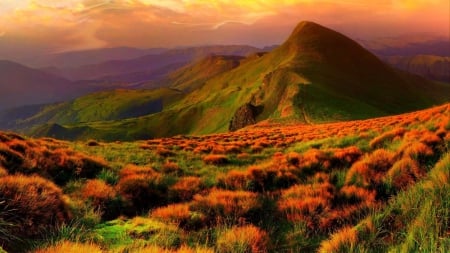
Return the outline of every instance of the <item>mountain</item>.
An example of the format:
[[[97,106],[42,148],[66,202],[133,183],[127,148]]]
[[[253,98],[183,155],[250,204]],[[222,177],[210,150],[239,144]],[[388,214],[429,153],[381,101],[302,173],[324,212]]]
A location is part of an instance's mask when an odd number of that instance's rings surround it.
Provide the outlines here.
[[[116,60],[108,61],[97,64],[86,65],[74,68],[60,68],[57,73],[66,78],[71,80],[94,79],[104,79],[110,77],[112,81],[117,80],[119,75],[120,80],[124,81],[124,76],[132,74],[132,82],[149,80],[152,76],[144,75],[143,79],[135,78],[138,73],[148,73],[166,68],[166,74],[174,70],[182,64],[186,64],[212,54],[225,55],[234,55],[243,56],[260,51],[258,48],[247,46],[203,46],[205,47],[182,48],[169,50],[159,54],[151,54],[129,60]],[[175,64],[175,68],[168,68],[166,67]]]
[[[0,60],[0,110],[27,105],[40,104],[62,101],[79,96],[95,89],[94,87],[85,85],[81,86],[74,85],[71,81],[39,70],[33,69],[11,61]]]
[[[325,122],[369,118],[411,111],[443,103],[450,98],[450,86],[429,81],[423,78],[393,69],[354,41],[339,33],[312,22],[300,22],[286,42],[267,54],[254,55],[242,61],[239,66],[216,76],[211,77],[181,99],[167,105],[162,112],[142,117],[110,121],[67,125],[61,126],[69,132],[76,128],[72,135],[65,134],[64,138],[96,138],[108,140],[125,139],[136,139],[183,134],[203,134],[227,131],[234,128],[229,121],[245,127],[239,119],[245,122],[257,122],[266,121],[275,122],[298,121],[310,124]],[[38,132],[48,135],[54,135],[51,130],[45,131],[45,127]]]
[[[85,122],[91,122],[113,120],[118,120],[143,116],[161,112],[167,103],[177,99],[181,96],[181,92],[174,89],[164,88],[149,90],[134,90],[118,89],[106,91],[95,92],[78,98],[68,102],[56,103],[51,105],[41,106],[34,114],[24,117],[16,118],[16,122],[13,126],[11,122],[14,118],[9,121],[9,125],[16,129],[24,129],[31,128],[36,125],[45,124],[69,124]],[[13,110],[16,112],[21,110]],[[4,128],[8,125],[4,124]]]
[[[119,89],[115,89],[107,91],[101,91],[83,96],[71,101],[47,105],[31,106],[16,108],[0,113],[0,126],[4,129],[9,129],[13,128],[17,130],[31,128],[36,125],[45,124],[74,124],[82,122],[90,122],[112,120],[117,120],[142,116],[157,113],[162,111],[166,105],[172,103],[183,96],[183,92],[188,92],[189,89],[194,89],[200,85],[206,80],[214,76],[230,70],[238,66],[245,57],[235,56],[220,56],[212,55],[207,57],[179,69],[167,77],[165,86],[170,86],[170,88],[146,89],[133,90]],[[142,86],[152,86],[152,83],[147,83]]]
[[[409,35],[396,37],[381,38],[370,40],[358,40],[361,44],[375,54],[381,56],[404,56],[427,55],[433,55],[446,57],[450,56],[450,38],[446,37],[436,37],[423,34],[425,35],[419,35],[413,36]]]
[[[186,66],[170,74],[168,77],[167,83],[170,84],[170,87],[186,91],[194,90],[203,85],[205,81],[219,74],[224,73],[233,69],[239,66],[241,61],[246,58],[241,56],[219,55],[211,55],[207,57]]]
[[[31,58],[27,58],[24,62],[28,65],[39,68],[47,67],[68,68],[80,67],[78,66],[93,64],[98,64],[102,62],[113,60],[126,60],[140,57],[151,54],[160,54],[168,49],[160,48],[141,49],[129,47],[116,47],[114,48],[105,48],[66,52],[50,54],[46,54]]]
[[[420,75],[429,79],[450,83],[450,57],[446,57],[431,55],[417,55],[413,56],[391,56],[381,58],[393,66],[406,71],[416,74]]]

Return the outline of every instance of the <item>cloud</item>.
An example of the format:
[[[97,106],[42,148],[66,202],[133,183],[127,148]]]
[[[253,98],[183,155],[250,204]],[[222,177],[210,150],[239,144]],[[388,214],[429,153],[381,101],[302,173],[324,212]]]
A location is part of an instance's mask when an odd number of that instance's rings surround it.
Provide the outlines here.
[[[127,46],[146,47],[209,44],[248,44],[261,45],[279,43],[286,38],[295,25],[301,20],[312,20],[339,30],[356,37],[379,36],[387,33],[398,34],[425,30],[440,33],[448,33],[448,0],[380,0],[374,1],[352,0],[335,1],[329,0],[246,0],[238,1],[220,0],[61,0],[0,0],[0,29],[16,40],[32,42],[35,47],[48,48],[52,51],[60,51],[100,47]],[[416,18],[420,14],[421,19]]]

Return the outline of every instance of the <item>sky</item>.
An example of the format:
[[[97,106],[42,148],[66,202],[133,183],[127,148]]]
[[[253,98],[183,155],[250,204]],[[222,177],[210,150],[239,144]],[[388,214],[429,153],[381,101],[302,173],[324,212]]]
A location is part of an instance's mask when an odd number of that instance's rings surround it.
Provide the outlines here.
[[[212,44],[247,44],[261,47],[281,43],[301,20],[314,21],[344,33],[354,38],[366,39],[424,33],[448,37],[450,28],[450,8],[448,0],[275,0],[236,1],[226,0],[0,0],[0,56],[41,52],[60,52],[95,48],[125,46],[145,48],[186,46]]]

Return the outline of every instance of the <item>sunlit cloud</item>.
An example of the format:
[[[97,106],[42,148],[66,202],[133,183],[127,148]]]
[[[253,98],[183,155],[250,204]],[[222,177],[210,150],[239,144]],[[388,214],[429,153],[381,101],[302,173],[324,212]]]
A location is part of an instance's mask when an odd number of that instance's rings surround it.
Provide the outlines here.
[[[349,0],[336,1],[328,0],[245,0],[238,1],[226,0],[52,0],[0,0],[0,31],[13,39],[33,42],[37,46],[42,45],[55,51],[60,51],[98,47],[129,46],[143,47],[209,44],[226,44],[230,43],[266,45],[282,42],[297,23],[302,20],[312,20],[357,37],[392,35],[425,31],[448,36],[449,26],[449,0],[379,0],[375,1]]]

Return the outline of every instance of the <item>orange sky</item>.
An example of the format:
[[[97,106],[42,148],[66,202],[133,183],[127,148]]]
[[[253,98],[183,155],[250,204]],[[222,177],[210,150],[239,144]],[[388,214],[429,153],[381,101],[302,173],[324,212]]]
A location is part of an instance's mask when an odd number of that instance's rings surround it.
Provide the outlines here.
[[[423,32],[440,35],[449,36],[450,8],[448,0],[342,0],[338,1],[324,0],[258,0],[254,1],[208,0],[0,0],[0,50],[15,49],[31,50],[37,48],[54,52],[90,48],[123,46],[146,47],[169,47],[185,45],[220,44],[249,44],[259,46],[275,44],[283,41],[300,20],[312,20],[345,33],[355,38],[369,38],[400,35]]]

